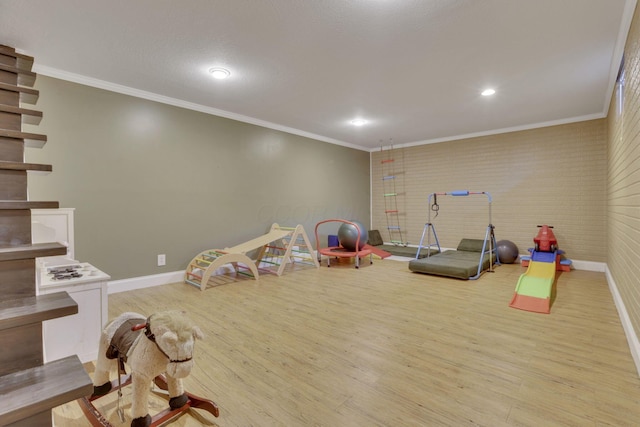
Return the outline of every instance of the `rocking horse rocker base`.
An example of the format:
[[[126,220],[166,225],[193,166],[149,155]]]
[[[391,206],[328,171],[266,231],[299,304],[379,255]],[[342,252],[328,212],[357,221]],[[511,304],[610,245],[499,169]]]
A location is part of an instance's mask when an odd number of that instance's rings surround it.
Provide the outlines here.
[[[178,408],[174,408],[170,407],[151,417],[150,424],[145,419],[141,425],[149,425],[153,427],[159,426],[178,416],[192,408],[201,409],[207,411],[216,417],[220,416],[218,407],[213,401],[196,396],[188,392],[184,392],[187,400],[185,404]],[[115,427],[109,421],[94,405],[92,402],[98,399],[131,384],[131,376],[127,375],[122,381],[114,380],[111,383],[111,388],[106,394],[86,396],[77,400],[83,412],[93,427]],[[167,391],[168,387],[166,379],[163,374],[154,378],[155,385],[162,390]]]

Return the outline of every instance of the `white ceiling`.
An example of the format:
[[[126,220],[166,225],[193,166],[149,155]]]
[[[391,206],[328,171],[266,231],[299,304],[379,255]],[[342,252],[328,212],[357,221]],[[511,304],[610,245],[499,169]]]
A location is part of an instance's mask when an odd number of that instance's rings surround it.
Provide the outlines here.
[[[35,71],[42,74],[140,96],[369,151],[392,144],[398,147],[597,118],[606,116],[636,0],[137,0],[0,0],[0,42],[36,58]],[[222,66],[232,71],[231,77],[221,82],[208,76],[209,67]],[[478,93],[488,86],[498,90],[494,97],[483,97]],[[357,117],[368,119],[368,124],[357,128],[348,122]]]

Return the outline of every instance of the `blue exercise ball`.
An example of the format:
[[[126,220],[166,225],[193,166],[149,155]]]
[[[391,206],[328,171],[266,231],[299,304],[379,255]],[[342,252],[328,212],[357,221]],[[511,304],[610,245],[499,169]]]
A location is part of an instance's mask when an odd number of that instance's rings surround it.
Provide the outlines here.
[[[353,224],[343,223],[338,230],[338,239],[341,246],[350,251],[361,250],[368,241],[368,232],[360,222],[351,220]],[[356,250],[356,243],[358,239],[358,227],[360,231],[359,247]]]
[[[501,263],[510,264],[514,263],[518,259],[519,253],[517,246],[512,242],[508,240],[501,240],[497,242],[497,251],[499,259]]]

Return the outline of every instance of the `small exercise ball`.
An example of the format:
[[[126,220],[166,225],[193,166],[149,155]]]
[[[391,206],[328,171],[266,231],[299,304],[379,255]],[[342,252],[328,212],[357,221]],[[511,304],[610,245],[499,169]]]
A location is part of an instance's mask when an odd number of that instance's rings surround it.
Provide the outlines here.
[[[508,240],[502,240],[497,242],[497,252],[501,263],[510,264],[514,263],[518,259],[519,253],[517,246],[512,242]]]
[[[368,234],[367,231],[362,224],[357,221],[351,221],[354,224],[343,223],[338,230],[338,239],[341,246],[350,251],[361,250],[367,242],[368,238]],[[358,239],[358,227],[360,231],[359,247],[356,250],[356,243]]]

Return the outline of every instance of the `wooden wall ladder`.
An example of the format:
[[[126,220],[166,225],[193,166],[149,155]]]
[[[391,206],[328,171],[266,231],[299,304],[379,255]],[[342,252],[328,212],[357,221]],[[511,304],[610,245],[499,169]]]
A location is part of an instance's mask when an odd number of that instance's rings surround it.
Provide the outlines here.
[[[398,207],[398,192],[396,184],[399,172],[396,167],[396,160],[394,157],[394,149],[392,144],[387,151],[387,156],[381,160],[383,188],[384,210],[389,238],[389,242],[396,245],[406,246],[407,244],[404,238],[403,231],[400,224],[400,213]]]

